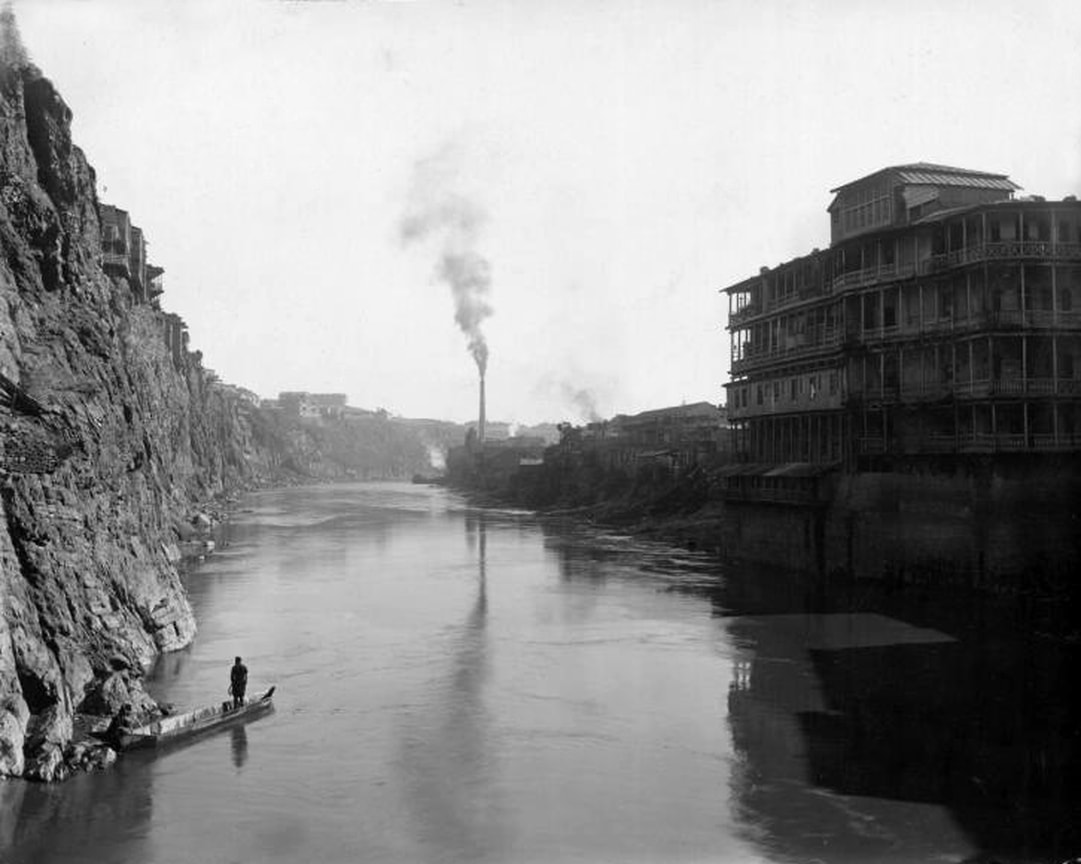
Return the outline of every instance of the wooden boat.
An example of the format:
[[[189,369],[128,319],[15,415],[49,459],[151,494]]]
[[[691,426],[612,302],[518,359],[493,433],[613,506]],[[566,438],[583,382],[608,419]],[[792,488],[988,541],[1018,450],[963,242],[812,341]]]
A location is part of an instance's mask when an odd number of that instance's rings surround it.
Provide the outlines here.
[[[234,708],[230,699],[217,706],[209,706],[181,714],[164,717],[151,723],[121,733],[108,742],[116,749],[124,751],[140,748],[160,747],[193,737],[209,731],[226,727],[261,716],[273,710],[273,697],[276,687],[272,687],[260,696],[245,700],[243,704]]]

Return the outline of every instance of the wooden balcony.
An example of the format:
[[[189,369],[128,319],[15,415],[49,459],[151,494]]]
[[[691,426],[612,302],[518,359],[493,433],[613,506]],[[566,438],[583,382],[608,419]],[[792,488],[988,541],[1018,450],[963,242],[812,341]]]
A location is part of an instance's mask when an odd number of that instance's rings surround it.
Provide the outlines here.
[[[848,393],[849,402],[890,402],[899,400],[905,402],[933,401],[953,397],[960,399],[985,399],[994,396],[1017,397],[1072,397],[1081,395],[1081,379],[1036,377],[1029,378],[1010,377],[997,379],[982,378],[957,380],[952,382],[928,382],[891,385],[871,384],[861,389],[853,389]]]
[[[927,272],[936,272],[973,263],[988,261],[1034,259],[1059,260],[1081,260],[1081,243],[1057,243],[1049,241],[1008,241],[1002,242],[976,244],[959,250],[932,256],[927,263]]]
[[[955,435],[928,435],[904,443],[888,442],[879,437],[862,437],[856,440],[858,452],[863,455],[882,455],[891,451],[904,455],[970,453],[1061,452],[1081,450],[1081,434],[1061,432],[1057,435],[1050,433],[1035,433],[1001,432],[996,434],[981,432],[962,432]]]
[[[127,255],[118,253],[106,251],[102,253],[102,266],[107,272],[124,276],[125,278],[130,277],[130,263]]]
[[[831,284],[832,291],[836,292],[855,287],[864,287],[883,282],[897,281],[915,276],[921,269],[915,262],[873,266],[840,274],[834,277]]]
[[[837,349],[842,343],[844,334],[840,328],[818,328],[811,334],[793,338],[791,342],[770,348],[749,347],[744,357],[734,360],[732,364],[732,374],[743,374],[751,369],[779,361],[795,359]]]

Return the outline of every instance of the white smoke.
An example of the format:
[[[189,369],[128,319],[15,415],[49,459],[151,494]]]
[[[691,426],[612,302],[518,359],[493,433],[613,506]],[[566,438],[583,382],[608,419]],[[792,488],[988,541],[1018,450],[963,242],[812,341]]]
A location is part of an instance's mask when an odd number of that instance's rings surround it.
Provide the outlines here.
[[[408,205],[398,228],[403,246],[433,238],[439,243],[439,258],[436,268],[436,277],[450,287],[455,302],[455,321],[468,339],[469,349],[483,378],[487,369],[488,347],[481,325],[494,311],[488,299],[491,287],[490,263],[477,250],[481,229],[486,219],[483,209],[463,195],[458,189],[460,154],[456,148],[447,146],[432,156],[417,162],[414,169]]]

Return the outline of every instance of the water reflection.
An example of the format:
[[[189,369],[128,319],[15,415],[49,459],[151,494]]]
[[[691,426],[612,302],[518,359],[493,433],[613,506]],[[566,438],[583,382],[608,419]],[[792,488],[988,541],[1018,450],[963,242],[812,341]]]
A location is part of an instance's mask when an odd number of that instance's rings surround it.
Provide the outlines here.
[[[233,727],[231,734],[231,753],[233,765],[238,771],[242,769],[248,758],[248,741],[246,727],[243,725]]]
[[[828,860],[842,851],[884,861],[898,849],[928,857],[982,853],[1029,861],[1059,861],[1081,849],[1081,833],[1074,823],[1079,801],[1073,778],[1081,767],[1076,726],[1063,706],[1062,684],[1076,667],[1076,650],[1011,631],[991,608],[967,615],[950,614],[943,607],[957,609],[959,598],[895,596],[877,586],[808,586],[788,575],[759,571],[731,575],[713,596],[738,649],[728,701],[729,726],[741,766],[731,782],[747,828],[764,846],[798,858],[820,856]]]
[[[462,624],[446,637],[447,659],[445,684],[431,688],[438,696],[424,716],[413,716],[409,734],[401,743],[408,787],[407,792],[417,835],[438,860],[500,860],[508,842],[500,822],[498,792],[495,786],[489,752],[490,718],[483,698],[491,669],[487,631],[488,610],[487,579],[487,515],[482,512],[470,512],[464,520],[468,548],[476,555],[476,576],[472,603]]]
[[[152,780],[147,754],[132,754],[105,772],[78,775],[60,785],[31,784],[23,781],[0,781],[0,861],[31,862],[57,860],[86,862],[89,849],[94,861],[135,861],[153,859],[145,836],[153,816]]]

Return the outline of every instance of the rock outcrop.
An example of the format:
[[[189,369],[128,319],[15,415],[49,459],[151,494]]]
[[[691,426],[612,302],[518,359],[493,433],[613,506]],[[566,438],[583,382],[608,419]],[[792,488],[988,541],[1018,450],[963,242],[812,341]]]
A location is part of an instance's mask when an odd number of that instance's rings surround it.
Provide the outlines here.
[[[266,478],[282,457],[270,454],[240,400],[218,387],[193,354],[178,365],[163,341],[164,314],[152,304],[139,301],[126,280],[105,274],[94,172],[70,137],[71,112],[51,84],[32,64],[8,54],[0,68],[0,392],[0,775],[24,775],[47,781],[64,775],[74,718],[81,710],[113,709],[119,699],[146,705],[140,674],[159,652],[181,648],[194,637],[196,625],[176,568],[177,531],[196,503]]]
[[[100,235],[94,173],[70,137],[70,111],[48,81],[30,64],[0,68],[0,373],[5,383],[0,428],[0,773],[51,779],[61,774],[75,713],[112,671],[108,658],[122,656],[132,668],[142,669],[161,651],[185,646],[196,632],[192,612],[166,548],[176,540],[171,524],[198,496],[222,488],[229,476],[223,459],[207,465],[200,433],[213,417],[195,371],[184,377],[173,365],[163,345],[159,310],[134,304],[126,285],[114,283],[101,269]]]

